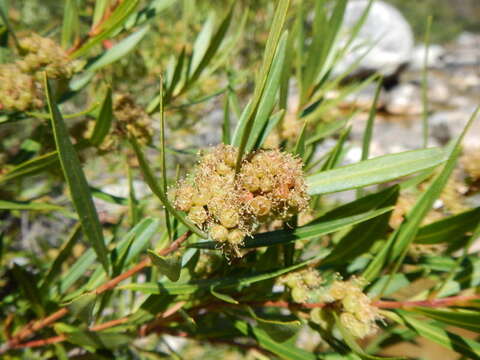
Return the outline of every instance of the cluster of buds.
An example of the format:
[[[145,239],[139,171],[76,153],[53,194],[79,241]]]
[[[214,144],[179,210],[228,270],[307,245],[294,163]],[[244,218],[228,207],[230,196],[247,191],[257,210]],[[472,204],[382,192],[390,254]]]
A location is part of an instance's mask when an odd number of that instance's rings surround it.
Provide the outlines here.
[[[274,150],[261,150],[250,154],[243,160],[239,174],[234,174],[238,150],[232,146],[219,145],[202,156],[191,178],[182,180],[175,188],[170,189],[169,193],[176,208],[187,213],[190,220],[203,230],[207,231],[212,240],[216,241],[227,251],[240,257],[239,248],[247,235],[252,235],[259,225],[278,220],[286,220],[308,207],[308,197],[300,160],[289,154]]]
[[[147,113],[139,106],[135,102],[132,97],[126,94],[115,94],[113,101],[113,114],[115,119],[110,132],[99,147],[100,151],[111,151],[117,149],[120,144],[120,139],[130,136],[134,137],[138,143],[145,145],[151,142],[153,134],[151,120]],[[95,125],[95,121],[88,122],[86,131],[84,136],[90,139]]]
[[[0,110],[15,111],[24,111],[31,109],[39,108],[43,106],[41,89],[39,83],[30,75],[26,74],[15,64],[2,64],[0,67]]]
[[[323,297],[325,302],[335,304],[334,309],[339,312],[339,318],[342,325],[356,338],[363,338],[374,333],[378,328],[375,321],[382,320],[377,308],[371,304],[371,300],[367,295],[363,293],[362,289],[365,284],[362,280],[355,277],[347,281],[335,280]],[[311,317],[312,321],[320,323],[324,322],[326,317],[324,313],[326,309],[317,308],[312,310]]]
[[[19,41],[20,47],[24,54],[23,58],[17,61],[17,65],[23,72],[33,74],[45,71],[49,78],[70,78],[73,74],[74,68],[66,52],[56,43],[51,39],[39,36],[38,34],[33,34],[28,37],[24,38]]]
[[[289,273],[279,279],[280,284],[284,284],[285,286],[289,288],[291,296],[294,302],[299,303],[304,303],[308,301],[309,297],[313,290],[317,289],[323,282],[323,280],[319,274],[315,269],[311,268],[307,268],[299,271]]]
[[[44,105],[42,99],[41,82],[41,74],[45,71],[50,78],[69,78],[73,75],[74,67],[67,54],[62,48],[51,39],[42,37],[36,34],[33,34],[28,37],[24,38],[19,41],[21,55],[22,57],[14,63],[0,64],[0,110],[15,111],[23,111],[40,108]]]

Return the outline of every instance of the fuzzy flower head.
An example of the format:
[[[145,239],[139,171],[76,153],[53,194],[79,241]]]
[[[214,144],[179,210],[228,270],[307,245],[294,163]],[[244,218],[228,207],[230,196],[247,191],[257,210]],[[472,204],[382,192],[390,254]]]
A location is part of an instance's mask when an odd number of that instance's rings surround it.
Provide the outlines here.
[[[23,111],[41,108],[43,105],[41,87],[34,77],[25,73],[15,64],[0,64],[0,110],[15,111]]]
[[[33,74],[42,71],[46,71],[48,77],[53,78],[69,78],[73,75],[74,69],[73,64],[65,51],[56,43],[51,39],[39,36],[38,34],[33,34],[20,40],[20,47],[24,54],[23,58],[16,63],[23,72]]]
[[[140,144],[145,145],[151,142],[153,134],[153,130],[150,117],[140,106],[138,106],[131,96],[126,94],[116,94],[113,98],[113,114],[115,119],[110,132],[99,147],[100,151],[110,151],[115,150],[119,147],[121,138],[126,138],[132,135]],[[90,138],[95,127],[95,121],[89,121],[84,136],[86,138]]]
[[[291,296],[294,302],[299,303],[303,303],[307,302],[312,291],[318,288],[323,282],[323,278],[319,275],[318,271],[312,268],[307,268],[299,271],[291,272],[284,276],[279,279],[280,284],[284,284],[290,290]]]
[[[377,328],[376,321],[381,319],[377,308],[371,304],[371,300],[367,295],[363,293],[362,289],[365,283],[362,279],[354,277],[347,281],[335,280],[326,292],[324,296],[324,301],[328,303],[332,303],[336,304],[335,309],[339,314],[339,319],[342,324],[354,337],[363,338],[376,332]],[[321,323],[324,317],[322,315],[323,309],[316,309],[311,313],[312,321]]]
[[[250,154],[243,160],[240,172],[235,177],[235,167],[238,151],[234,146],[220,145],[202,155],[190,178],[181,180],[175,188],[170,189],[170,195],[176,208],[187,213],[190,220],[203,230],[207,231],[212,239],[229,252],[239,257],[239,247],[243,242],[246,235],[250,236],[258,229],[259,225],[278,220],[286,220],[308,207],[308,198],[300,160],[289,154],[274,150],[261,150]]]

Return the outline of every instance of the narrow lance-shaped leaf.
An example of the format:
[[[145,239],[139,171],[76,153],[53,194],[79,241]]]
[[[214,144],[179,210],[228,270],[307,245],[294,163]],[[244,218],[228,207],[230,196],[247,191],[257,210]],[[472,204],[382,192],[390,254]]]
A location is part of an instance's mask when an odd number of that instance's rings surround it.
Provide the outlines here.
[[[79,25],[79,15],[78,11],[77,0],[66,0],[65,3],[63,21],[62,28],[61,41],[62,47],[66,48],[72,44],[74,40],[78,37]]]
[[[358,188],[374,184],[382,183],[423,170],[434,167],[445,161],[444,152],[438,148],[431,148],[429,149],[423,149],[382,156],[345,166],[311,175],[307,177],[308,193],[312,195],[331,193]]]
[[[95,32],[89,38],[80,48],[75,50],[70,56],[73,58],[77,58],[86,54],[91,48],[107,38],[123,25],[128,18],[133,13],[139,2],[138,0],[121,1],[119,4],[106,20],[102,22],[100,26],[94,26]]]
[[[472,124],[480,108],[480,106],[472,116],[465,127],[462,133],[454,144],[450,151],[449,157],[444,167],[429,187],[420,197],[412,209],[408,214],[405,221],[401,225],[390,237],[387,243],[372,261],[366,271],[369,276],[364,275],[368,280],[377,275],[383,266],[381,264],[391,263],[395,262],[391,275],[395,274],[407,253],[409,245],[414,241],[421,223],[446,184],[455,166],[457,158],[461,150],[461,142],[464,136]],[[389,286],[387,281],[385,287]]]
[[[149,249],[148,254],[152,262],[163,275],[167,276],[168,279],[174,282],[178,280],[180,276],[181,264],[181,258],[171,257],[164,257],[157,254],[153,251]]]
[[[378,82],[373,101],[370,109],[363,136],[362,143],[362,149],[361,160],[368,160],[370,153],[370,145],[373,133],[373,129],[374,121],[376,116],[377,106],[380,95],[382,88],[383,82],[383,78],[380,78]],[[357,190],[357,196],[362,196],[362,189]]]
[[[428,323],[423,320],[419,320],[410,315],[407,311],[401,310],[395,311],[398,313],[406,324],[421,336],[426,338],[454,351],[462,354],[472,359],[476,359],[480,357],[480,343],[445,330],[437,326]]]
[[[255,89],[246,117],[245,126],[239,138],[241,139],[236,163],[236,172],[238,173],[246,146],[253,128],[255,119],[267,82],[267,80],[281,35],[287,12],[290,2],[289,0],[280,0],[278,3],[267,42],[264,58]]]
[[[79,217],[85,236],[95,250],[99,260],[107,273],[109,268],[108,253],[104,240],[101,225],[91,195],[90,191],[77,154],[69,138],[69,134],[59,110],[53,98],[50,84],[45,74],[45,86],[53,131],[58,154],[65,179],[69,188],[71,197]]]
[[[95,123],[94,129],[90,138],[90,142],[94,145],[97,146],[101,144],[107,135],[110,130],[111,125],[113,116],[112,101],[112,92],[110,87],[108,89],[101,107],[99,115]]]
[[[150,29],[147,25],[122,40],[106,51],[102,53],[103,54],[94,61],[89,63],[85,70],[90,72],[94,72],[122,58],[132,51],[136,46],[144,37]]]
[[[286,46],[289,32],[285,31],[280,39],[268,76],[266,80],[265,89],[260,101],[257,112],[253,121],[253,126],[244,152],[250,152],[262,134],[262,130],[264,130],[267,125],[270,116],[274,107],[280,85],[280,82],[286,56]]]
[[[41,291],[45,292],[48,290],[53,280],[57,277],[61,275],[61,268],[65,261],[70,256],[74,246],[77,242],[80,237],[81,233],[81,228],[80,223],[77,223],[72,229],[68,237],[62,246],[59,250],[58,254],[47,272],[44,277],[43,281],[41,285]]]

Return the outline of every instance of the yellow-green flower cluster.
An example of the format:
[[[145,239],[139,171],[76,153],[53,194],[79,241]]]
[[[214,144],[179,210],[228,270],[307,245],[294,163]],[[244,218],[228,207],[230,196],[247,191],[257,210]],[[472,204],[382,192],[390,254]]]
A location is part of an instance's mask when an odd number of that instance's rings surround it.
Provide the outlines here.
[[[73,74],[73,64],[65,51],[56,43],[52,39],[39,36],[38,34],[33,34],[28,37],[24,38],[19,41],[20,47],[24,53],[23,58],[17,61],[18,67],[25,73],[35,74],[36,73],[46,71],[48,78],[70,78]]]
[[[15,64],[0,64],[0,110],[15,111],[25,111],[29,109],[39,108],[43,106],[41,91],[39,84],[31,75],[26,74]]]
[[[39,108],[43,106],[41,86],[41,74],[45,71],[50,78],[69,78],[73,75],[74,67],[67,54],[64,50],[51,39],[42,37],[34,33],[28,37],[19,40],[21,58],[14,63],[0,64],[0,110],[15,111],[23,111]]]
[[[132,97],[126,94],[115,94],[113,101],[113,114],[115,119],[110,132],[99,147],[100,151],[111,151],[117,149],[120,144],[120,139],[132,136],[142,145],[150,144],[153,134],[153,130],[150,117],[141,107],[136,104]],[[89,121],[85,133],[84,137],[90,138],[95,127],[95,121]]]
[[[250,154],[243,160],[240,172],[235,177],[235,166],[238,152],[235,147],[224,145],[219,145],[203,155],[191,178],[180,181],[176,188],[170,189],[170,194],[177,209],[188,213],[188,218],[200,228],[208,232],[211,238],[239,256],[238,248],[243,242],[245,236],[250,235],[257,229],[258,225],[279,219],[284,221],[308,207],[308,197],[304,180],[301,161],[289,154],[274,150],[261,150]]]
[[[337,306],[333,308],[339,312],[339,319],[342,324],[354,337],[363,338],[374,333],[377,329],[376,320],[380,320],[381,318],[376,307],[372,305],[371,300],[362,290],[364,283],[361,279],[353,278],[348,281],[343,281],[337,280],[333,282],[324,296],[324,300],[328,303],[335,303]],[[317,322],[323,321],[325,317],[321,314],[326,309],[314,309],[311,314],[312,321]]]
[[[283,284],[290,289],[292,298],[294,302],[299,303],[303,303],[307,302],[312,290],[316,289],[322,284],[323,280],[316,269],[308,268],[298,271],[289,273],[280,279],[280,283]]]
[[[131,135],[141,144],[147,144],[150,142],[153,135],[153,130],[150,117],[148,115],[141,107],[137,105],[131,96],[124,94],[117,94],[114,98],[113,105],[114,117],[118,120],[117,125],[119,131]]]

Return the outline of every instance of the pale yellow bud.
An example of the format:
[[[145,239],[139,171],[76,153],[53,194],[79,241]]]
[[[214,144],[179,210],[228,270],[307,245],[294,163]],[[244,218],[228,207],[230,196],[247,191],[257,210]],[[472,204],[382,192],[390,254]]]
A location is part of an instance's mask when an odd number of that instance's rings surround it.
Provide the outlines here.
[[[229,235],[229,231],[224,226],[217,224],[215,224],[210,227],[210,235],[211,237],[214,241],[223,242],[227,240]]]

